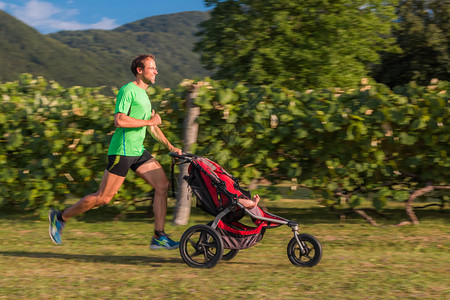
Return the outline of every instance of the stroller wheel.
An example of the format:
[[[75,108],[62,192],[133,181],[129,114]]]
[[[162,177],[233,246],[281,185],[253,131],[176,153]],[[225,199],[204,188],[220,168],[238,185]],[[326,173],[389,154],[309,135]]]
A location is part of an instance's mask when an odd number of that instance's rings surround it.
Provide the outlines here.
[[[179,247],[180,253],[184,262],[191,267],[200,268],[212,268],[222,259],[223,251],[223,244],[222,239],[218,233],[212,228],[206,225],[196,225],[187,229],[184,233],[181,238]]]
[[[232,259],[238,254],[239,250],[237,249],[226,249],[225,248],[224,253],[222,257],[222,260],[228,261]],[[228,250],[228,251],[226,254],[225,251],[226,251]]]
[[[239,251],[238,249],[224,249],[223,255],[221,260],[228,261],[232,259],[236,256]],[[209,226],[211,226],[213,223],[213,221],[211,221],[206,224]],[[226,252],[227,251],[229,252]]]
[[[322,248],[320,243],[318,239],[311,235],[303,233],[298,235],[298,238],[301,244],[304,251],[302,252],[300,246],[299,246],[295,237],[291,239],[287,247],[287,253],[288,257],[292,264],[296,266],[307,267],[312,267],[318,264],[321,259],[322,255]]]

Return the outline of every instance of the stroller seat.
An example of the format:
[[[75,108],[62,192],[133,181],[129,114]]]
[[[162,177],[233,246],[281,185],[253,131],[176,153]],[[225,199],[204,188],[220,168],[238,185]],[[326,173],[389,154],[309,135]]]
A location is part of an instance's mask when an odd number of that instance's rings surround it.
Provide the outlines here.
[[[250,218],[257,227],[253,227],[240,223],[239,220],[245,216],[245,209],[237,204],[239,198],[251,199],[251,193],[241,188],[238,179],[234,177],[218,164],[204,157],[197,157],[191,164],[189,168],[189,175],[186,179],[197,199],[197,206],[212,215],[216,216],[227,208],[231,210],[217,221],[217,230],[222,236],[225,249],[246,249],[256,244],[262,239],[267,227],[279,227],[281,224],[255,218]],[[279,221],[284,219],[271,214],[257,206],[247,210],[255,216],[262,217]]]

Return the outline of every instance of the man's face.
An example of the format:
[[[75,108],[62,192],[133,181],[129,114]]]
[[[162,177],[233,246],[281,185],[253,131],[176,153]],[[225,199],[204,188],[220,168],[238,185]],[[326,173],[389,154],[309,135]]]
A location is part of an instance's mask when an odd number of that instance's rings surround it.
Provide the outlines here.
[[[144,62],[144,68],[138,68],[142,71],[138,74],[142,74],[142,79],[146,84],[150,85],[155,83],[155,79],[158,72],[157,70],[155,61],[151,58],[147,58]]]

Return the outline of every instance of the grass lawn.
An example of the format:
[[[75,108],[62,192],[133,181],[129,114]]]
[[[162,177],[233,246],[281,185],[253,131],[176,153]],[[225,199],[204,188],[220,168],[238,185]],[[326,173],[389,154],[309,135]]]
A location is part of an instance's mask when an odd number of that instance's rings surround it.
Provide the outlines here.
[[[0,299],[256,299],[450,299],[450,243],[449,210],[442,212],[432,208],[419,211],[418,216],[421,222],[419,226],[391,226],[406,218],[403,211],[396,208],[384,211],[393,220],[376,219],[385,226],[373,227],[355,216],[347,219],[345,224],[340,224],[338,218],[312,200],[284,199],[276,202],[262,201],[270,212],[300,222],[301,231],[314,235],[321,241],[323,248],[323,260],[314,268],[293,267],[286,254],[286,246],[293,235],[287,225],[268,230],[263,240],[252,248],[240,251],[232,261],[222,261],[213,269],[196,269],[188,267],[182,260],[178,251],[149,250],[150,235],[153,230],[152,219],[143,214],[135,213],[120,221],[114,221],[114,215],[108,207],[91,211],[79,218],[68,223],[64,233],[62,246],[54,246],[48,236],[48,222],[40,220],[36,215],[0,212]],[[194,208],[189,225],[175,227],[170,224],[171,213],[165,230],[178,240],[184,231],[192,225],[206,223],[213,218]]]

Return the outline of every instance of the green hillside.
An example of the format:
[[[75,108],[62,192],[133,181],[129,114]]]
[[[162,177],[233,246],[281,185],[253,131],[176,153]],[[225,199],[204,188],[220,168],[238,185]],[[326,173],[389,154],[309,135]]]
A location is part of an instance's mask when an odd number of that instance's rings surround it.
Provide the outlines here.
[[[71,84],[84,85],[89,83],[88,78],[93,77],[95,86],[101,84],[102,75],[96,78],[93,75],[99,72],[100,67],[94,63],[96,55],[79,49],[74,49],[48,36],[41,34],[32,28],[19,21],[5,12],[0,11],[0,56],[0,80],[3,81],[17,79],[18,74],[26,72],[36,75],[42,75],[50,79],[55,79],[64,84]]]
[[[160,73],[157,78],[157,84],[166,87],[175,87],[183,78],[193,78],[206,76],[210,73],[201,67],[198,54],[192,52],[193,44],[196,39],[194,35],[198,28],[197,24],[209,17],[207,12],[187,12],[146,18],[111,30],[64,31],[48,35],[44,35],[4,12],[0,10],[0,37],[2,41],[0,45],[0,81],[12,80],[16,79],[18,74],[26,72],[56,80],[66,86],[80,85],[85,86],[120,86],[133,78],[129,68],[132,59],[139,53],[152,53],[156,56],[158,68]]]

